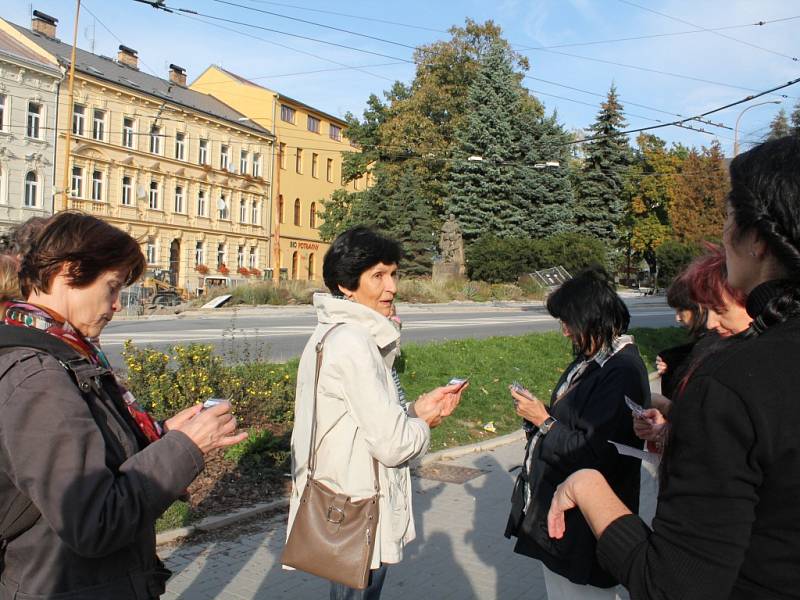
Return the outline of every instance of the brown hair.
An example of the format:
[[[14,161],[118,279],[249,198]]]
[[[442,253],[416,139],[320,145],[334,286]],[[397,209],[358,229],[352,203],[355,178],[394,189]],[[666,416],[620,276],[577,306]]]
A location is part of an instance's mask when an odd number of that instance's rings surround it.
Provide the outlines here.
[[[129,285],[140,277],[146,264],[138,242],[127,233],[95,217],[77,212],[63,212],[54,216],[36,236],[29,251],[23,258],[19,276],[22,293],[27,297],[34,291],[49,292],[52,281],[64,264],[69,264],[67,276],[70,285],[80,288],[90,285],[104,272],[117,269],[125,274],[125,285]]]
[[[20,299],[19,275],[18,277],[19,262],[13,255],[4,253],[0,255],[0,302]]]

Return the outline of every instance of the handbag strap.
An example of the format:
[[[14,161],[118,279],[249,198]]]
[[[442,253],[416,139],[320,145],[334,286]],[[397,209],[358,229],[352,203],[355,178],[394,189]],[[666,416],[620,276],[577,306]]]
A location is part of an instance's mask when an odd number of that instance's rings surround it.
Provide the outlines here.
[[[309,478],[313,480],[316,466],[316,445],[317,419],[317,401],[319,377],[322,364],[324,342],[331,332],[344,323],[336,323],[325,333],[316,345],[316,361],[314,387],[314,395],[309,454]],[[374,479],[374,488],[377,495],[380,490],[378,471],[378,461],[372,456],[373,473]]]

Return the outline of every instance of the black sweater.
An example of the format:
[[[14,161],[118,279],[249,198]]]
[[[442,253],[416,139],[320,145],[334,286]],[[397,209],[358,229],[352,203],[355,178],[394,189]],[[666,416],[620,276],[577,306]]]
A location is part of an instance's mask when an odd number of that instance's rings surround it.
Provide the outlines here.
[[[623,516],[612,523],[599,538],[597,551],[600,564],[629,588],[633,599],[779,599],[800,598],[800,394],[800,319],[794,318],[771,327],[757,337],[738,341],[709,359],[695,373],[672,413],[673,431],[665,459],[663,479],[652,531],[635,515]]]

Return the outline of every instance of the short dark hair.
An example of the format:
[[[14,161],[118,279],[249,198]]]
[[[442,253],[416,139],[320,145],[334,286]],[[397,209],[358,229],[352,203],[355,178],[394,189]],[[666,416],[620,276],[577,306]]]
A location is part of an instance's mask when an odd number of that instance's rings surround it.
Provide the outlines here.
[[[64,264],[71,264],[67,275],[70,285],[80,288],[90,285],[103,273],[112,270],[122,271],[125,275],[125,285],[129,285],[138,279],[144,271],[146,263],[138,242],[127,233],[95,217],[74,211],[66,211],[53,216],[38,233],[22,260],[20,271],[20,287],[25,298],[34,291],[49,292],[52,281]]]
[[[32,217],[13,227],[9,233],[9,250],[12,254],[16,254],[21,258],[30,251],[34,241],[52,217]]]
[[[707,311],[703,306],[692,300],[689,283],[685,271],[675,278],[667,290],[667,302],[669,306],[677,311],[689,311],[691,314],[691,323],[688,327],[688,331],[689,335],[696,338],[706,331],[707,315]]]
[[[340,285],[346,289],[354,291],[358,289],[361,274],[370,268],[380,263],[389,265],[399,263],[402,255],[402,248],[398,242],[371,229],[363,226],[358,226],[347,230],[339,235],[334,241],[326,253],[323,262],[323,276],[324,282],[334,296],[341,296]]]
[[[591,267],[582,271],[559,287],[548,297],[546,305],[548,312],[568,326],[573,335],[573,346],[576,354],[588,355],[601,349],[610,347],[614,339],[626,332],[630,321],[630,314],[627,307],[617,294],[612,281],[607,272],[600,267]]]

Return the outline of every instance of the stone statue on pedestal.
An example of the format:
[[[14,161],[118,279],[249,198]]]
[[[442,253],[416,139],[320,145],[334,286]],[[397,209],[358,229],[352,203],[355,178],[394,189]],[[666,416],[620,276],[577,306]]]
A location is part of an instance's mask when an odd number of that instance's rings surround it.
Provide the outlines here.
[[[434,280],[444,280],[463,277],[465,273],[465,259],[463,239],[461,229],[453,214],[450,214],[448,219],[442,226],[439,243],[441,255],[441,259],[435,262],[433,266],[433,276]]]

